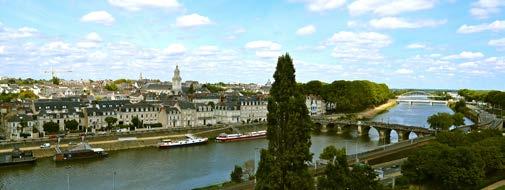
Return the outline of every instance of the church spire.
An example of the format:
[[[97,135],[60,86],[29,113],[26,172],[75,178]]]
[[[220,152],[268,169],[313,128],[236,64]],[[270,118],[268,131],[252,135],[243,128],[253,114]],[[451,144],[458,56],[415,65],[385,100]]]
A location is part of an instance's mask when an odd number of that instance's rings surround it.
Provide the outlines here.
[[[174,71],[174,74],[172,80],[172,90],[175,95],[181,94],[182,90],[181,83],[182,79],[180,75],[180,71],[178,67],[178,65],[176,65],[176,67]]]

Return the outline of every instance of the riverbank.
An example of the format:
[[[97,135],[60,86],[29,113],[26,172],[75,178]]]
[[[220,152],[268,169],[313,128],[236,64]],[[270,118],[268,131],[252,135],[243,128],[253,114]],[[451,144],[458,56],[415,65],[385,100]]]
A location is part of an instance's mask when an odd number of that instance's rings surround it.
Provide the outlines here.
[[[92,147],[101,148],[107,151],[114,151],[130,149],[150,147],[156,147],[162,139],[170,139],[175,140],[184,138],[185,134],[191,133],[197,136],[206,137],[210,139],[213,139],[221,133],[227,132],[228,133],[233,132],[230,126],[211,129],[194,131],[194,129],[189,129],[185,131],[169,132],[134,135],[128,136],[133,138],[124,139],[123,136],[110,136],[110,138],[104,139],[94,139],[87,141]],[[24,151],[33,151],[34,157],[41,158],[50,157],[55,154],[54,143],[50,149],[41,149],[36,143],[31,146],[21,147],[20,149]],[[263,124],[259,124],[255,125],[248,125],[236,126],[232,127],[245,132],[248,132],[256,130],[263,130],[267,127]],[[0,149],[0,153],[8,152],[12,151],[12,148]],[[68,141],[66,144],[60,144],[60,147],[64,149],[69,147]]]
[[[356,117],[359,119],[370,119],[374,117],[387,111],[396,105],[397,103],[396,99],[390,99],[385,103],[379,106],[372,108],[366,110],[358,113],[357,112]]]
[[[352,113],[342,113],[336,114],[326,115],[324,116],[330,119],[371,119],[378,115],[386,112],[397,104],[397,100],[395,99],[390,99],[385,103],[375,107],[364,110],[360,112]]]

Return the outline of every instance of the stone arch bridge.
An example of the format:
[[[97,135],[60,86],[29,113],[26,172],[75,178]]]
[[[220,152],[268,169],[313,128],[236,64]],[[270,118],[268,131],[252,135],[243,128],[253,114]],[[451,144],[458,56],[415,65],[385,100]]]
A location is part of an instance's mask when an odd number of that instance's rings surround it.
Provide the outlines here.
[[[313,124],[320,125],[324,128],[334,128],[339,133],[347,129],[356,128],[358,135],[368,135],[369,130],[373,127],[379,132],[379,138],[384,138],[389,139],[390,135],[393,130],[397,132],[399,141],[408,140],[410,134],[415,133],[418,137],[422,137],[428,135],[434,134],[435,130],[425,128],[417,126],[411,126],[396,124],[384,123],[380,122],[368,121],[354,121],[340,120],[324,118],[313,118]]]

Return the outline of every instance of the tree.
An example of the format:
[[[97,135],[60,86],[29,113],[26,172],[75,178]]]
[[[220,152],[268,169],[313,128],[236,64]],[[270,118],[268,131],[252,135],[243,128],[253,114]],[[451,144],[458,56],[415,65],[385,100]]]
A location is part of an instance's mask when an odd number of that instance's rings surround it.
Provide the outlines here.
[[[456,113],[452,115],[453,123],[454,126],[460,126],[465,124],[464,115],[461,113]]]
[[[308,164],[312,159],[312,155],[309,150],[311,145],[310,136],[310,129],[312,125],[305,102],[305,98],[298,87],[295,78],[295,71],[291,57],[287,54],[278,57],[276,70],[273,76],[275,80],[270,91],[270,96],[268,100],[267,130],[268,148],[261,150],[261,157],[258,170],[256,174],[257,180],[255,189],[314,189],[314,184],[313,179],[308,170]]]
[[[114,117],[106,117],[105,120],[107,123],[107,128],[112,129],[113,125],[117,122],[118,119]]]
[[[28,90],[24,91],[21,91],[18,96],[18,98],[23,99],[28,99],[33,100],[38,98],[39,97],[32,92],[34,91]]]
[[[454,122],[452,115],[448,113],[438,113],[433,115],[428,118],[428,123],[429,123],[431,128],[439,130],[448,130],[450,126],[452,126]]]
[[[230,175],[232,183],[233,182],[239,183],[243,181],[242,180],[243,171],[241,167],[237,165],[236,164],[233,171],[232,171]]]
[[[57,85],[59,85],[61,83],[60,79],[55,76],[53,76],[51,80],[52,84]]]
[[[458,112],[465,112],[466,110],[465,111],[466,107],[466,104],[465,100],[459,100],[459,101],[455,103],[454,108],[455,111]]]
[[[117,85],[113,83],[108,83],[110,84],[106,84],[104,88],[109,91],[117,91],[118,89]]]
[[[68,130],[73,131],[77,130],[79,125],[79,124],[75,119],[73,120],[64,121],[65,128]]]
[[[351,179],[350,178],[350,173],[348,167],[346,154],[345,149],[338,150],[333,146],[327,146],[320,155],[320,159],[326,160],[328,162],[322,176],[318,177],[317,185],[319,189],[336,189],[334,190],[346,189],[350,184]]]
[[[139,117],[133,117],[131,121],[132,125],[132,127],[137,128],[142,128],[142,122],[137,118]]]
[[[43,128],[46,133],[55,133],[59,132],[59,125],[57,123],[50,121],[52,122],[48,122],[43,124]]]
[[[188,94],[194,94],[195,92],[194,85],[195,84],[191,83],[189,89],[188,90]]]

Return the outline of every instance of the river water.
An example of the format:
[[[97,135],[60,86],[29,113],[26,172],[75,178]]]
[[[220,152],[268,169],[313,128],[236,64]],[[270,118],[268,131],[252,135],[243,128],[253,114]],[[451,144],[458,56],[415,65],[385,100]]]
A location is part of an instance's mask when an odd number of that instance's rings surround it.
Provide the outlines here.
[[[112,189],[114,183],[115,189],[188,189],[210,185],[229,180],[229,175],[235,165],[241,165],[248,160],[259,160],[258,148],[264,148],[268,145],[266,139],[227,143],[218,143],[212,142],[206,145],[162,150],[155,148],[134,149],[111,152],[108,158],[97,160],[85,160],[68,163],[56,163],[49,158],[39,159],[35,166],[24,166],[12,168],[0,168],[0,189],[67,189],[68,184],[71,189],[82,190],[93,189]],[[418,126],[427,126],[426,119],[431,115],[438,112],[452,112],[446,105],[413,104],[413,105],[401,103],[372,120]],[[357,138],[352,135],[348,136],[336,135],[313,135],[311,150],[314,154],[316,159],[325,147],[331,145],[347,149],[348,155],[376,148],[380,144],[376,130],[371,128],[369,138]],[[391,135],[391,142],[397,142],[397,134],[393,131]],[[414,138],[416,134],[412,134],[410,138]]]

